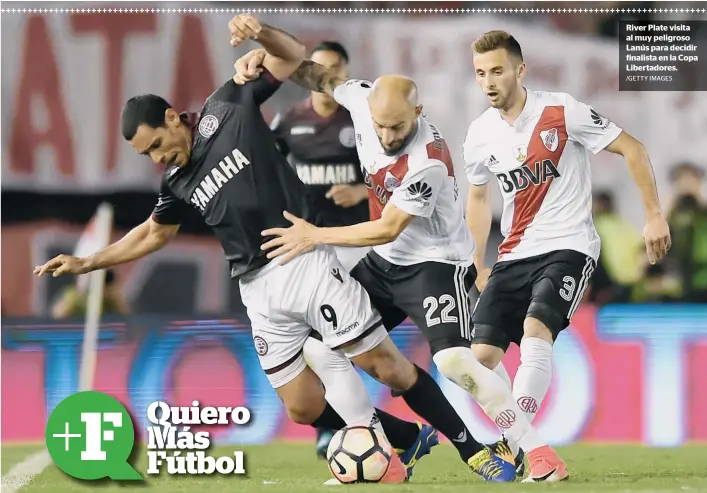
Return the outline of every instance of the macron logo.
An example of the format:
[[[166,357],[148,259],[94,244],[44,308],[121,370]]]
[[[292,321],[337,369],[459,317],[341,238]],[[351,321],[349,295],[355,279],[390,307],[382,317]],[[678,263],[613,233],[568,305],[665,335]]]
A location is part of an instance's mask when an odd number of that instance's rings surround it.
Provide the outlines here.
[[[428,200],[432,194],[432,190],[430,186],[424,182],[417,182],[408,186],[407,190],[410,198],[414,200],[419,199]]]

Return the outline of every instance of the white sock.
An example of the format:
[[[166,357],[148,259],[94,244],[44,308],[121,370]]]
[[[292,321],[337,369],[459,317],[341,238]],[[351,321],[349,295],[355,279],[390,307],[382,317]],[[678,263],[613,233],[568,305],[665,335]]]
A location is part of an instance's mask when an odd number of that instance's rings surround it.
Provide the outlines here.
[[[496,374],[502,378],[509,388],[512,388],[510,377],[507,372],[503,364],[503,362],[499,362],[498,364],[493,370]]]
[[[499,375],[484,366],[476,360],[471,349],[466,347],[455,347],[441,350],[432,357],[437,367],[445,376],[470,393],[484,411],[502,430],[504,434],[511,442],[515,442],[527,452],[545,445],[539,435],[532,427],[524,413],[518,408],[510,389]]]
[[[507,384],[508,388],[512,388],[510,377],[507,372],[502,362],[499,362],[497,366],[493,370],[497,375],[501,377],[506,384]],[[508,442],[508,444],[511,449],[513,453],[514,457],[518,455],[519,449],[518,445],[514,442]],[[502,432],[500,440],[504,440],[506,438]]]
[[[322,342],[309,336],[303,347],[303,353],[305,361],[321,380],[325,388],[325,397],[327,401],[346,423],[349,426],[369,426],[374,428],[384,436],[385,434],[371,402],[363,381],[348,358],[341,352],[332,350]]]
[[[544,340],[536,337],[527,337],[522,339],[520,346],[521,363],[516,374],[513,385],[513,395],[519,407],[526,415],[530,422],[534,419],[549,388],[552,376],[552,355],[553,345]]]

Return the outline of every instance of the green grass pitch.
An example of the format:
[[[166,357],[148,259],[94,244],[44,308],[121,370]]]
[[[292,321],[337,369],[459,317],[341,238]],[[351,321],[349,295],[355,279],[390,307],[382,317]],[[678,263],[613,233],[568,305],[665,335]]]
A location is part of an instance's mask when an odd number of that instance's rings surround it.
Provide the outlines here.
[[[451,445],[440,445],[419,462],[411,482],[403,485],[352,485],[333,487],[337,491],[341,489],[354,492],[377,490],[429,493],[433,492],[486,493],[550,491],[554,493],[576,492],[587,493],[613,492],[676,493],[707,493],[707,445],[693,445],[677,448],[656,449],[637,446],[615,445],[576,445],[558,448],[558,452],[567,462],[571,475],[568,481],[557,484],[506,484],[484,483],[464,466]],[[237,493],[260,492],[281,493],[288,492],[301,493],[331,491],[332,487],[322,485],[330,476],[325,463],[315,458],[313,443],[274,443],[267,445],[236,448],[245,452],[246,462],[246,475],[186,477],[151,476],[140,485],[130,482],[82,482],[70,478],[52,465],[18,493],[60,493],[137,491],[163,493]],[[1,460],[3,479],[12,467],[40,448],[36,446],[10,446],[3,446]],[[147,466],[144,451],[138,451],[135,467],[143,474]],[[211,455],[230,455],[234,449],[220,447],[212,450]]]

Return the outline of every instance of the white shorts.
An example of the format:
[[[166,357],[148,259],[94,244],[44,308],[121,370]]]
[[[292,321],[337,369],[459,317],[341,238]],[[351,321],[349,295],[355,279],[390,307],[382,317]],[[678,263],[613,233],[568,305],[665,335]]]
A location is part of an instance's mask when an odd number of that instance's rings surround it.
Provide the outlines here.
[[[274,389],[280,387],[294,379],[306,366],[302,353],[302,348],[312,329],[320,333],[325,344],[335,350],[365,338],[369,349],[378,345],[388,335],[385,330],[376,331],[382,324],[381,316],[372,306],[368,294],[358,282],[351,277],[338,260],[332,247],[320,247],[314,251],[303,255],[282,266],[274,260],[256,272],[246,274],[239,280],[241,297],[251,321],[253,340],[261,365]],[[378,334],[375,341],[367,339],[374,333]]]
[[[349,273],[361,259],[366,256],[371,249],[370,247],[334,247],[337,256],[343,267],[344,267]]]

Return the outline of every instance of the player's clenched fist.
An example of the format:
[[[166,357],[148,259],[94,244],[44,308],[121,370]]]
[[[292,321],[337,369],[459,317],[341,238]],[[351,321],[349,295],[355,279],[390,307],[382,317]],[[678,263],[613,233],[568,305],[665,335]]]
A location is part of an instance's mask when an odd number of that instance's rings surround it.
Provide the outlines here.
[[[90,270],[86,263],[85,259],[62,254],[52,259],[40,266],[36,266],[33,271],[33,274],[40,276],[50,272],[53,273],[53,277],[57,277],[63,274],[74,274],[76,275],[88,273]]]
[[[229,28],[231,35],[230,45],[237,46],[247,39],[257,39],[259,34],[262,30],[262,26],[256,17],[251,14],[239,14],[241,15],[234,16],[229,23]]]
[[[644,228],[643,234],[646,245],[648,259],[651,264],[655,264],[666,256],[671,246],[671,238],[668,224],[662,215],[656,215],[647,221]]]
[[[249,52],[237,60],[234,65],[235,73],[233,79],[236,84],[241,85],[258,78],[263,70],[261,66],[267,53],[265,49],[256,49]]]

